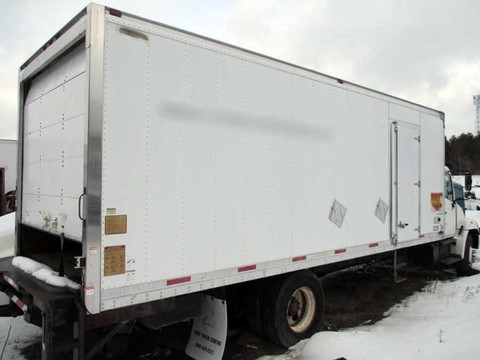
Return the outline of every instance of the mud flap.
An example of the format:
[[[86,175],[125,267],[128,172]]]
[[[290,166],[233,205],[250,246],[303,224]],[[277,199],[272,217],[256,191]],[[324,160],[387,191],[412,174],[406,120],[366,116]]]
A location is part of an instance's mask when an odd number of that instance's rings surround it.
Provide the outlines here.
[[[225,346],[227,331],[227,308],[226,301],[215,298],[211,296],[204,295],[203,300],[201,314],[195,318],[190,338],[185,351],[187,355],[197,360],[221,360]]]

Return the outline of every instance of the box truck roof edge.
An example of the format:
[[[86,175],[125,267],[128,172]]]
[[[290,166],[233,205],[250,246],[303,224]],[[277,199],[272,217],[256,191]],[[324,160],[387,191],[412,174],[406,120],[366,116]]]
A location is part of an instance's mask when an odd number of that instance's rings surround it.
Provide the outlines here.
[[[391,95],[385,92],[364,86],[320,72],[314,69],[305,67],[244,48],[196,33],[179,28],[160,22],[152,20],[105,6],[105,10],[110,12],[110,15],[120,17],[123,15],[153,24],[189,35],[193,36],[238,50],[286,65],[302,70],[310,72],[335,81],[339,83],[348,85],[373,92],[406,103],[436,112],[441,114],[441,119],[445,122],[445,115],[443,111],[436,109],[411,101],[407,99]],[[91,3],[82,10],[74,17],[59,31],[53,36],[26,61],[20,66],[20,70],[24,69],[44,51],[56,41],[63,34],[88,13],[88,8],[93,5],[96,6],[102,6],[95,3]]]

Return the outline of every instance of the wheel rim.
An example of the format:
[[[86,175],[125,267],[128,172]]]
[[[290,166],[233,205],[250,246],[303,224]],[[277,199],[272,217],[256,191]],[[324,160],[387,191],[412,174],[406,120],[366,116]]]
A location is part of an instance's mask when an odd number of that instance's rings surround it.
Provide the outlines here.
[[[302,333],[309,329],[314,321],[316,309],[316,301],[314,293],[309,287],[303,286],[294,292],[287,306],[287,319],[290,329],[296,333]]]

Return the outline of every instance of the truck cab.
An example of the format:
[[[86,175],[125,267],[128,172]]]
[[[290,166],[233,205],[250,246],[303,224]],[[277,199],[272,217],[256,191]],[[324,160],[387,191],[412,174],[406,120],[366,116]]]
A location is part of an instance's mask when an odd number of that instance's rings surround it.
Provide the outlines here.
[[[449,244],[451,254],[453,258],[463,259],[459,263],[458,268],[460,273],[465,273],[470,271],[471,265],[474,262],[473,249],[478,249],[478,225],[476,221],[470,218],[465,215],[465,201],[463,187],[461,184],[453,181],[449,168],[445,166],[445,183],[444,198],[445,204],[444,208],[445,212],[444,219],[444,234],[447,238],[452,236],[455,241]]]

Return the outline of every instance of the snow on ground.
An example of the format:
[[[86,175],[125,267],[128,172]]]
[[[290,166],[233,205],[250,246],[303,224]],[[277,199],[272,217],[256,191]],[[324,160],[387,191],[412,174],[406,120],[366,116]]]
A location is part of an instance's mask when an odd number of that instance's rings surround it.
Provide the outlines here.
[[[476,198],[480,200],[480,175],[472,175],[472,187],[471,192],[474,193]],[[451,178],[464,186],[465,186],[465,177],[462,175],[455,175]]]
[[[0,217],[0,258],[14,255],[13,254],[15,234],[15,213],[11,213]]]
[[[472,175],[472,187],[480,187],[480,175]],[[465,176],[463,175],[454,175],[453,174],[452,179],[460,183],[464,186],[465,184]]]
[[[12,256],[14,252],[15,228],[15,213],[11,213],[0,217],[0,258]],[[5,294],[0,292],[0,306],[8,303],[9,299]]]
[[[283,355],[262,357],[261,360],[333,360],[343,357],[348,360],[402,360],[409,359],[442,360],[479,358],[480,348],[480,274],[448,281],[432,281],[420,292],[416,293],[388,311],[387,317],[374,325],[357,327],[337,332],[321,332],[295,345]],[[473,265],[480,271],[480,263]]]
[[[8,317],[6,318],[0,317],[0,359],[4,360],[11,359],[24,359],[21,355],[21,350],[39,339],[41,335],[41,331],[38,327],[26,323],[22,317],[12,318]],[[11,213],[0,217],[0,258],[12,256],[14,251],[15,223],[15,213]],[[0,306],[8,303],[8,297],[4,294],[0,292]]]
[[[41,338],[41,329],[38,327],[25,322],[22,316],[15,318],[10,318],[0,317],[0,359],[4,360],[15,359],[25,359],[25,357],[21,355],[22,350],[37,341]]]

